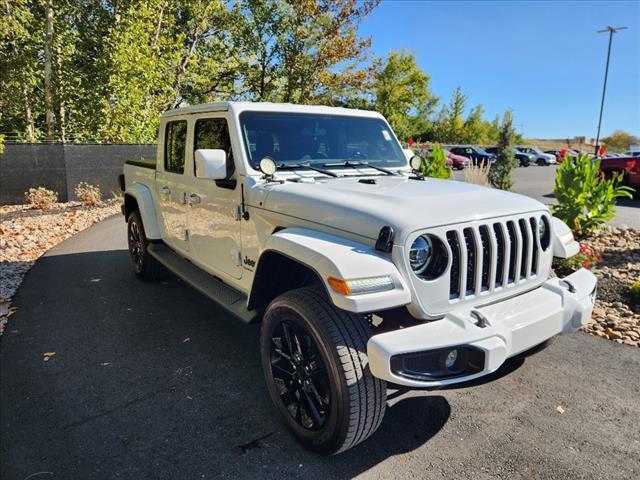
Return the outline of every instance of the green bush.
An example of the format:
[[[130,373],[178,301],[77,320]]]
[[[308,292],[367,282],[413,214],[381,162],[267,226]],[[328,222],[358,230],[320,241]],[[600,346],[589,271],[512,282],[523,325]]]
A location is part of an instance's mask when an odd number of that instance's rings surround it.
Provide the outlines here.
[[[426,159],[423,157],[421,172],[426,177],[449,179],[452,175],[452,169],[446,165],[446,155],[443,149],[436,145],[435,145]]]
[[[636,280],[629,288],[631,295],[635,300],[640,302],[640,280]]]
[[[598,227],[615,216],[615,207],[616,199],[620,197],[632,197],[632,188],[621,185],[622,177],[617,175],[610,179],[606,179],[599,169],[600,165],[600,160],[587,155],[580,155],[574,159],[567,156],[557,169],[554,192],[559,204],[552,206],[553,214],[566,223],[573,231],[576,236],[587,236]]]

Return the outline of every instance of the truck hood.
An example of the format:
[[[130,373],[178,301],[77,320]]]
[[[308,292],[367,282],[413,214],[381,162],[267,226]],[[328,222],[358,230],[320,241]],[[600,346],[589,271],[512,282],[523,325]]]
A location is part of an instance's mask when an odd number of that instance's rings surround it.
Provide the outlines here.
[[[541,210],[546,210],[545,206],[532,198],[500,190],[457,181],[427,178],[423,181],[414,180],[404,176],[378,176],[374,177],[349,177],[321,180],[311,183],[296,183],[292,182],[263,184],[262,188],[266,190],[263,202],[264,209],[357,234],[375,240],[381,228],[387,225],[393,227],[396,234],[396,243],[403,243],[407,234],[420,229]],[[363,178],[374,179],[375,183],[362,183]]]

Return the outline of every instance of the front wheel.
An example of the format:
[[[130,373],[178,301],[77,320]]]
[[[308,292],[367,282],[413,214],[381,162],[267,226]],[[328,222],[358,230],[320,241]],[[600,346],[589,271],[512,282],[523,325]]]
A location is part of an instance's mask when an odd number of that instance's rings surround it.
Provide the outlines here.
[[[546,163],[544,159],[538,159],[537,162],[538,166],[546,166]]]
[[[285,293],[274,300],[265,311],[261,331],[261,353],[264,374],[270,396],[288,428],[298,440],[309,449],[326,454],[333,454],[345,451],[368,438],[380,426],[386,407],[386,382],[373,377],[369,369],[366,348],[371,332],[365,318],[336,308],[319,287],[306,287]]]

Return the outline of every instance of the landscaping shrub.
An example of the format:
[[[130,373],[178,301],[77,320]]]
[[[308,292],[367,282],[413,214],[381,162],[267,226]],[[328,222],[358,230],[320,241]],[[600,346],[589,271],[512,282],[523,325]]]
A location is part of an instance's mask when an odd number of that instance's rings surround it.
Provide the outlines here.
[[[51,209],[58,200],[58,193],[42,187],[37,188],[30,188],[25,194],[26,203],[30,205],[33,209],[47,210]]]
[[[587,241],[583,241],[580,245],[580,250],[576,255],[567,259],[554,258],[553,263],[554,271],[561,276],[565,276],[574,272],[581,268],[585,268],[590,269],[604,260],[600,252]]]
[[[512,174],[512,170],[518,165],[514,155],[515,130],[513,128],[513,121],[511,112],[507,111],[505,113],[499,134],[499,138],[497,147],[498,151],[495,163],[493,164],[489,173],[489,181],[493,187],[505,190],[511,190],[513,185]]]
[[[89,184],[85,182],[80,182],[74,189],[75,194],[82,203],[86,205],[96,205],[100,203],[102,195],[101,194],[100,187]]]
[[[587,155],[580,155],[574,158],[565,156],[556,173],[554,193],[559,204],[552,206],[553,214],[565,222],[573,231],[575,236],[582,237],[587,236],[598,227],[615,216],[615,204],[618,197],[632,197],[632,188],[621,185],[622,177],[617,175],[610,179],[606,179],[599,169],[600,165],[600,160]]]
[[[426,177],[449,179],[452,175],[452,169],[446,165],[446,155],[443,149],[439,145],[435,145],[426,159],[423,157],[421,172]]]
[[[490,165],[482,163],[477,166],[471,164],[464,169],[464,181],[468,183],[478,184],[484,186],[489,186],[489,179]]]
[[[630,293],[632,298],[637,301],[640,302],[640,280],[636,280],[629,288]]]

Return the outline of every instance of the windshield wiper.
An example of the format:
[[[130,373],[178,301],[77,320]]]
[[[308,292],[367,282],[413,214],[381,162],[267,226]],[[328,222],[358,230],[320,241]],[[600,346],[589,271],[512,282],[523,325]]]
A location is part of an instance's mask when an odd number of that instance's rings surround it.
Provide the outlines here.
[[[345,162],[327,163],[322,164],[325,167],[342,167],[340,166],[347,167],[356,168],[360,166],[368,167],[382,172],[389,175],[395,175],[395,173],[385,168],[373,165],[367,162],[357,161],[353,162],[349,161],[343,161]]]
[[[313,170],[326,175],[334,177],[339,177],[336,173],[330,171],[322,168],[313,166],[309,164],[283,163],[277,166],[278,170],[306,169]]]

